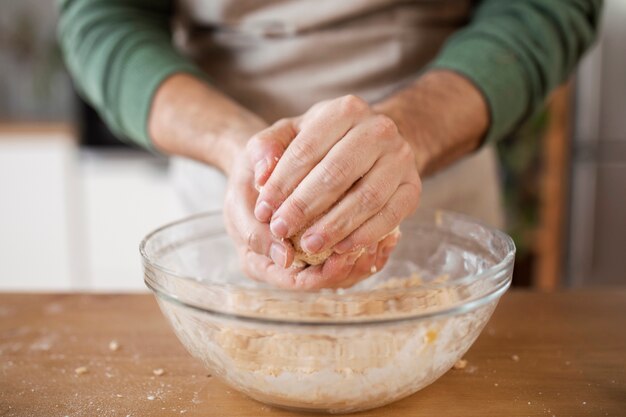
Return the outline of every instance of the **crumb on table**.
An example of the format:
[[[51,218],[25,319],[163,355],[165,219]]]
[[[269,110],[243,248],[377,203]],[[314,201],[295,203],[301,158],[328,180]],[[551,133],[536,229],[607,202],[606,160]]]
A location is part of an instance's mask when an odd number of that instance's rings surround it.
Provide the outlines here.
[[[80,366],[75,369],[75,374],[78,375],[82,375],[87,373],[88,372],[88,368],[84,366]]]
[[[465,369],[467,367],[468,361],[464,359],[459,359],[453,366],[454,369],[459,370]]]
[[[120,346],[120,345],[117,340],[111,340],[108,346],[110,351],[115,351],[119,350]]]

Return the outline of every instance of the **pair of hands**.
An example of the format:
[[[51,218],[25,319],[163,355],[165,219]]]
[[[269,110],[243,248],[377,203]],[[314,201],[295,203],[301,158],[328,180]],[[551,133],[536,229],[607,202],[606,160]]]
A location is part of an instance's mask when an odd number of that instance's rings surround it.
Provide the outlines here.
[[[255,135],[248,141],[245,151],[235,159],[229,173],[229,181],[224,210],[227,230],[237,245],[244,270],[252,278],[285,288],[309,289],[347,287],[384,266],[399,237],[388,234],[418,206],[421,184],[412,148],[389,117],[377,113],[362,99],[351,95],[316,104],[302,116],[280,120]],[[305,228],[300,244],[307,253],[317,253],[333,248],[333,253],[322,265],[292,268],[294,249],[288,238]]]

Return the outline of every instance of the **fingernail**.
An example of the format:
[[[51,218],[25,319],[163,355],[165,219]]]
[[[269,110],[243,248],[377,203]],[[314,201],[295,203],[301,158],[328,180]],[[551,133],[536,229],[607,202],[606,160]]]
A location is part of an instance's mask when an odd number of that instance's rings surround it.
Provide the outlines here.
[[[270,257],[274,263],[282,267],[286,267],[286,260],[287,262],[286,252],[285,248],[281,245],[277,243],[272,243],[270,247]]]
[[[345,240],[338,244],[334,247],[334,251],[339,254],[342,254],[348,251],[352,248],[352,244],[351,241]]]
[[[267,159],[263,158],[255,164],[254,171],[255,184],[258,184],[259,182],[260,177],[265,173],[269,165]]]
[[[287,237],[288,232],[288,228],[286,223],[285,222],[282,218],[279,217],[271,221],[270,225],[270,229],[273,234],[278,237]]]
[[[312,235],[305,236],[302,240],[301,244],[305,251],[311,254],[317,253],[323,246],[324,242],[323,238],[317,234],[310,234]]]
[[[368,254],[372,255],[376,253],[377,251],[377,244],[373,244],[369,246],[368,245],[367,250]]]
[[[265,222],[269,221],[273,213],[271,206],[265,201],[260,201],[256,206],[254,212],[255,217],[261,222]]]

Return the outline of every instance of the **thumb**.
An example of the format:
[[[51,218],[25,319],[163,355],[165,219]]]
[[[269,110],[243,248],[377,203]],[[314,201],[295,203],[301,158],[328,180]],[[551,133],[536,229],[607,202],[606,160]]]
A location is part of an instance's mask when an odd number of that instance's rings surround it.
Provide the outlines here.
[[[263,186],[271,174],[279,159],[289,144],[295,137],[297,133],[296,125],[294,119],[282,119],[253,136],[249,141],[246,148],[254,171],[254,181],[257,188]]]

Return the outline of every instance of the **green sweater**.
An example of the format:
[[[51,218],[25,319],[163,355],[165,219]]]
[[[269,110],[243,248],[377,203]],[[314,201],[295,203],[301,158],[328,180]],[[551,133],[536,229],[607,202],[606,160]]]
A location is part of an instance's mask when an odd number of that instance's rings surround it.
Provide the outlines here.
[[[470,24],[457,32],[448,41],[430,67],[454,70],[468,78],[481,90],[489,106],[491,123],[486,140],[496,139],[506,135],[537,108],[551,90],[566,79],[595,37],[603,0],[482,0],[475,9]],[[173,13],[172,0],[61,0],[59,36],[68,67],[80,92],[100,113],[111,129],[119,135],[145,147],[151,147],[147,124],[152,98],[160,83],[174,72],[186,72],[201,75],[200,69],[177,52],[171,41],[170,19]]]

